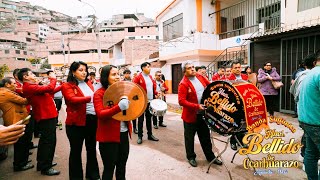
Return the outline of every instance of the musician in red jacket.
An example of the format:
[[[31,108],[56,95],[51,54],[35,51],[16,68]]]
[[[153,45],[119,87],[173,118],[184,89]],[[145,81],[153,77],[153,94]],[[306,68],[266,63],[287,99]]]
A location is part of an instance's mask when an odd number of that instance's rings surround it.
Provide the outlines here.
[[[116,82],[120,81],[119,71],[116,66],[111,65],[107,65],[102,68],[101,77],[101,81],[102,87],[95,92],[94,97],[94,105],[98,118],[97,140],[99,143],[99,148],[104,167],[102,178],[108,180],[113,178],[114,170],[116,168],[116,179],[126,179],[125,175],[126,173],[126,163],[128,158],[129,152],[129,140],[128,136],[132,137],[131,136],[132,130],[132,126],[130,121],[119,121],[112,118],[112,116],[120,112],[129,108],[129,103],[128,99],[123,99],[117,104],[104,107],[103,104],[103,100],[104,94],[108,87]]]
[[[223,67],[221,67],[217,70],[219,71],[215,73],[212,77],[212,81],[223,80],[225,79],[225,74],[224,76],[225,72],[225,68]]]
[[[212,150],[212,145],[210,137],[209,129],[202,118],[204,117],[200,112],[204,110],[204,106],[200,103],[204,89],[210,82],[204,77],[196,73],[193,63],[189,61],[187,61],[182,64],[182,69],[184,76],[179,85],[178,90],[178,97],[179,103],[183,108],[182,114],[182,118],[184,126],[184,134],[186,153],[188,161],[191,166],[196,167],[197,163],[195,159],[196,155],[194,151],[194,141],[195,133],[197,133],[202,148],[208,162],[211,162],[215,157],[215,156]],[[220,160],[216,159],[213,164],[222,165],[222,163]]]
[[[66,105],[67,116],[65,124],[66,124],[66,131],[68,139],[70,144],[69,165],[69,179],[83,179],[83,173],[81,157],[82,151],[83,143],[85,140],[87,158],[86,169],[86,178],[91,179],[100,179],[99,171],[96,154],[96,141],[97,119],[92,99],[93,99],[94,90],[93,86],[87,77],[88,75],[88,68],[87,64],[81,61],[75,61],[71,64],[67,80],[67,82],[62,85],[62,93],[65,99]]]
[[[241,80],[248,81],[248,76],[245,74],[241,73],[241,63],[238,61],[236,61],[231,63],[231,73],[229,77],[226,79],[231,80]],[[236,135],[241,144],[243,138],[245,135],[246,134],[241,132],[231,136],[230,141],[231,149],[236,151],[238,147],[237,146],[238,143],[237,142],[235,138]],[[242,144],[242,145],[246,147],[246,145]]]
[[[165,83],[162,79],[162,76],[161,71],[156,71],[155,73],[156,89],[157,93],[158,91],[158,96],[161,100],[166,101],[165,92],[168,91],[168,88]],[[153,124],[155,129],[158,129],[158,118],[159,120],[159,125],[160,127],[164,127],[168,126],[164,124],[163,121],[163,116],[153,116]]]
[[[242,74],[241,71],[241,63],[238,61],[234,61],[236,62],[232,62],[231,65],[231,72],[230,76],[227,77],[228,80],[242,80],[246,81],[248,80],[248,76],[246,74]]]
[[[155,141],[159,141],[159,139],[154,136],[153,137],[152,131],[151,120],[152,116],[149,110],[150,105],[150,101],[154,99],[157,95],[158,94],[156,90],[156,82],[155,82],[150,74],[150,63],[146,62],[145,62],[141,64],[141,68],[142,72],[137,75],[134,79],[133,82],[141,86],[146,92],[148,100],[149,101],[147,107],[145,111],[138,119],[138,138],[137,143],[140,144],[142,143],[143,131],[143,125],[144,117],[146,117],[146,123],[148,138],[148,140]]]
[[[60,172],[52,168],[53,165],[57,165],[52,163],[53,159],[56,145],[56,123],[57,111],[53,99],[51,95],[55,87],[56,83],[56,78],[54,74],[49,76],[50,83],[47,85],[39,85],[35,76],[29,68],[22,68],[18,73],[19,80],[23,82],[23,94],[28,100],[32,107],[33,118],[37,121],[39,130],[41,134],[38,145],[37,160],[37,170],[41,170],[42,174],[50,176],[60,174]]]

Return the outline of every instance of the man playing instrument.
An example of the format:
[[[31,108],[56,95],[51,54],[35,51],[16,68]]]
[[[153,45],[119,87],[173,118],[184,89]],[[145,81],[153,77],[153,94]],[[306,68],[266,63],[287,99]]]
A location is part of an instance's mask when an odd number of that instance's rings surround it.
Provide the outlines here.
[[[149,101],[147,107],[145,111],[138,119],[138,137],[137,144],[142,144],[143,129],[144,115],[146,118],[146,124],[147,128],[148,140],[155,141],[159,141],[159,139],[154,136],[153,137],[152,131],[151,120],[152,116],[149,110],[150,105],[150,101],[154,99],[157,94],[158,94],[156,90],[156,84],[151,75],[150,74],[150,63],[146,62],[145,62],[141,64],[141,68],[142,72],[133,79],[133,82],[141,86],[145,91],[147,95],[148,101]]]
[[[35,76],[29,68],[22,68],[18,73],[18,77],[20,81],[23,81],[23,93],[28,100],[32,107],[33,111],[34,119],[38,122],[39,130],[41,134],[39,141],[37,156],[37,170],[41,170],[41,174],[51,176],[60,174],[60,171],[51,168],[57,164],[52,162],[54,157],[55,150],[56,144],[56,124],[57,112],[52,96],[49,94],[53,92],[56,84],[56,77],[53,73],[49,77],[50,83],[47,85],[39,85]]]
[[[210,82],[203,76],[196,73],[195,68],[192,62],[187,61],[182,64],[182,72],[185,74],[179,85],[178,92],[178,97],[179,103],[183,108],[182,114],[182,118],[184,126],[184,133],[185,145],[186,153],[188,161],[191,166],[196,167],[197,163],[195,159],[196,155],[194,151],[194,141],[195,133],[197,133],[202,148],[208,162],[212,162],[211,161],[216,158],[212,150],[212,144],[210,139],[210,135],[209,128],[203,120],[203,116],[201,113],[205,108],[201,103],[200,105],[201,98],[205,88]],[[222,162],[220,160],[216,159],[213,163],[218,165],[222,165]]]
[[[165,96],[165,92],[168,91],[168,88],[165,83],[162,79],[161,77],[162,77],[161,71],[156,71],[155,76],[156,86],[156,90],[159,94],[159,98],[164,101],[166,101]],[[164,125],[163,122],[163,116],[153,116],[153,124],[155,129],[158,129],[158,118],[159,120],[159,126],[162,127],[166,127],[165,123]]]
[[[239,61],[236,61],[231,63],[231,72],[230,76],[227,77],[228,80],[241,80],[248,81],[248,76],[246,74],[242,74],[241,71],[241,65]],[[242,141],[242,140],[245,135],[245,133],[237,133],[239,134],[232,135],[230,141],[231,149],[236,151],[237,149],[237,142],[235,136],[237,136],[237,138],[241,143]]]

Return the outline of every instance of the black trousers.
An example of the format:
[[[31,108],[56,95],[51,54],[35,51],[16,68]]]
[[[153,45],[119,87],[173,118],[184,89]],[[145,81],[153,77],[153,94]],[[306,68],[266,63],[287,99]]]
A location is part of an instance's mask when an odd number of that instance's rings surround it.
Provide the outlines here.
[[[136,128],[136,121],[138,120],[134,119],[136,120],[132,120],[133,130],[137,129]]]
[[[58,116],[56,120],[57,125],[58,124],[59,112],[61,110],[62,104],[62,99],[54,99],[54,100],[58,114]]]
[[[32,132],[31,130],[32,126],[32,122],[31,124],[29,120],[29,123],[26,125],[25,134],[21,137],[19,139],[14,145],[14,159],[13,166],[16,167],[20,167],[25,166],[28,162],[29,153],[29,149],[30,143],[32,139]],[[32,145],[30,146],[33,146],[33,142]]]
[[[86,174],[86,178],[92,179],[96,179],[100,178],[98,164],[96,154],[96,137],[97,123],[97,119],[96,115],[86,115],[86,126],[79,126],[67,125],[66,128],[67,137],[68,137],[70,145],[69,166],[69,180],[78,179],[83,179],[83,173],[81,156],[83,144],[83,141],[85,141],[86,150],[87,154]]]
[[[194,151],[194,139],[196,132],[198,135],[198,137],[203,151],[207,160],[209,161],[214,160],[215,156],[212,150],[212,144],[211,142],[209,129],[208,127],[202,118],[202,115],[197,115],[197,118],[196,123],[188,123],[184,122],[184,134],[185,146],[187,158],[188,160],[197,158],[196,157],[196,155]]]
[[[158,118],[159,120],[159,125],[162,124],[163,124],[163,116],[153,116],[153,125],[158,125]]]
[[[108,143],[104,143],[100,142],[99,144],[99,148],[102,160],[104,165],[104,169],[102,177],[102,180],[112,180],[114,172],[115,167],[116,169],[116,179],[119,180],[124,180],[127,178],[125,177],[126,171],[126,165],[129,153],[129,145],[128,132],[121,132],[120,139],[120,143],[114,143],[112,142]]]
[[[278,95],[264,95],[264,96],[266,103],[267,111],[269,112],[270,116],[274,116],[275,105],[276,97]]]
[[[235,138],[235,136],[236,136],[240,143],[243,145],[243,144],[242,140],[245,135],[246,135],[246,132],[238,132],[240,133],[235,133],[235,134],[231,136],[230,141],[231,144],[236,144],[237,142]]]
[[[30,113],[31,117],[25,131],[25,133],[28,144],[27,143],[28,148],[32,148],[33,146],[34,145],[32,141],[34,132],[35,132],[35,126],[36,122],[33,117],[32,112],[31,110]]]
[[[52,167],[52,163],[55,151],[56,143],[56,124],[55,122],[56,118],[51,118],[53,119],[42,120],[38,122],[39,131],[41,134],[38,145],[37,160],[37,167],[41,170],[46,170]]]
[[[144,116],[146,120],[147,133],[149,137],[150,136],[152,135],[152,129],[151,120],[152,116],[149,110],[150,104],[149,102],[145,111],[138,119],[138,137],[143,137],[143,128]]]

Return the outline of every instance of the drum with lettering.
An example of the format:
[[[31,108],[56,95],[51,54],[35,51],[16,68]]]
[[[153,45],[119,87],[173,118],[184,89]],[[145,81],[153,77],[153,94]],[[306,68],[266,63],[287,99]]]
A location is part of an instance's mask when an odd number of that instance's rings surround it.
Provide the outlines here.
[[[264,128],[268,128],[265,101],[263,96],[257,88],[252,84],[245,81],[214,81],[206,87],[203,93],[201,103],[207,107],[205,113],[205,120],[208,125],[215,131],[220,134],[225,135],[229,135],[238,132],[248,131],[251,132],[259,132]]]

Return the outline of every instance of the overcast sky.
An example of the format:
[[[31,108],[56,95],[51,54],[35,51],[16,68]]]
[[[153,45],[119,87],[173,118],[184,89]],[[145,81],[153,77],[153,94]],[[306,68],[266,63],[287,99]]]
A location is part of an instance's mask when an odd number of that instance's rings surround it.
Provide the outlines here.
[[[140,13],[144,13],[146,17],[152,18],[154,19],[158,13],[162,11],[172,0],[81,0],[82,2],[79,2],[79,0],[22,0],[28,2],[29,2],[33,5],[38,5],[48,9],[60,12],[69,15],[73,17],[78,16],[85,16],[90,15],[95,13],[92,7],[84,3],[85,2],[93,6],[96,11],[96,15],[99,19],[101,21],[106,19],[110,19],[112,15],[119,14],[130,13],[134,13],[138,12]]]

